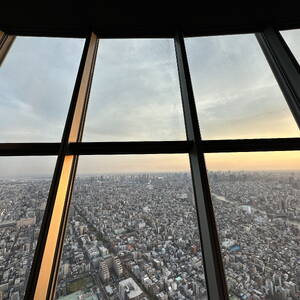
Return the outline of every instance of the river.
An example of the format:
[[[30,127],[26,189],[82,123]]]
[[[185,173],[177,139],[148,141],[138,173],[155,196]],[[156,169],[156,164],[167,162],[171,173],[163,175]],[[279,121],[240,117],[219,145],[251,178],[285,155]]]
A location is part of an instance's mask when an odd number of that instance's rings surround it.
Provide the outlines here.
[[[267,212],[263,210],[256,208],[250,205],[242,205],[239,203],[238,202],[226,199],[224,196],[218,195],[214,193],[212,193],[212,196],[216,199],[225,202],[230,203],[236,206],[241,207],[248,207],[252,210],[250,211],[256,211],[267,215]],[[287,223],[298,227],[299,231],[300,229],[300,221],[294,220],[289,219],[280,217],[276,217],[276,218],[284,220]]]

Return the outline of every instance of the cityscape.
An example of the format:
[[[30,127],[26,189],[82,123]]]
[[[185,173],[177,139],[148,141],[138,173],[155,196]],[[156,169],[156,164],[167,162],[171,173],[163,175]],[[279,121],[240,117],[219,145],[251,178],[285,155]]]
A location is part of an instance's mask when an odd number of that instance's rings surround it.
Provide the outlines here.
[[[163,300],[196,299],[204,300],[208,298],[193,192],[191,174],[183,173],[146,173],[78,176],[75,183],[56,289],[56,299],[63,300],[82,299],[91,300],[159,299]],[[292,300],[300,299],[300,172],[267,171],[245,172],[215,171],[208,174],[230,300],[246,299]],[[51,181],[48,177],[28,178],[0,179],[0,299],[23,299]]]

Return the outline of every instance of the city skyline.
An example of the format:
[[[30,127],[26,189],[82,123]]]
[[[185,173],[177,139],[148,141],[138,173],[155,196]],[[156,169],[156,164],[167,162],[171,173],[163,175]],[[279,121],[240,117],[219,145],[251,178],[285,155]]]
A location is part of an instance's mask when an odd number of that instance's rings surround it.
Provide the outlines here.
[[[144,155],[102,155],[83,156],[79,157],[80,174],[82,175],[139,173],[182,172],[190,172],[190,168],[188,154],[146,154]],[[300,151],[280,151],[276,152],[269,152],[229,153],[205,154],[206,167],[208,171],[300,171]],[[10,177],[34,176],[52,176],[54,170],[56,159],[55,157],[0,157],[0,178]],[[13,164],[14,160],[17,163]]]
[[[88,299],[125,300],[124,289],[135,294],[141,295],[141,299],[176,300],[180,299],[201,300],[207,299],[207,294],[192,182],[190,173],[166,173],[156,174],[137,174],[78,176],[75,182],[59,271],[56,298],[63,300],[81,297],[90,297]],[[300,172],[210,172],[208,175],[216,222],[230,300],[299,300],[300,292],[299,235],[300,231],[299,186]],[[21,299],[24,294],[39,231],[46,205],[47,195],[51,182],[51,177],[36,179],[0,179],[0,298],[5,299]]]

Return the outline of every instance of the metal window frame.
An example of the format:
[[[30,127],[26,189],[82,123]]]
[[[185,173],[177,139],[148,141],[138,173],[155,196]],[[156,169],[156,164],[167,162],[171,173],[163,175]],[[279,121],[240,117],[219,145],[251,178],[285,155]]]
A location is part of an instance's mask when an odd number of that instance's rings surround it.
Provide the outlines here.
[[[206,286],[209,299],[216,299],[223,300],[228,299],[227,287],[226,282],[218,236],[214,214],[209,187],[204,154],[201,150],[200,144],[201,138],[196,108],[186,52],[183,35],[178,33],[175,39],[175,47],[180,84],[186,131],[188,141],[193,142],[189,154],[196,208],[198,224],[199,229],[206,282]]]
[[[94,65],[98,44],[98,40],[95,34],[91,33],[91,35],[86,39],[78,72],[66,121],[62,139],[60,145],[55,169],[50,189],[47,203],[31,269],[25,295],[25,299],[53,299],[55,291],[55,284],[57,276],[60,256],[68,211],[75,175],[78,158],[78,155],[68,154],[68,143],[81,141],[88,100]]]
[[[187,137],[185,141],[120,142],[97,142],[87,143],[81,141],[98,44],[98,38],[92,33],[86,39],[69,109],[61,143],[6,143],[0,144],[0,156],[46,156],[51,155],[58,156],[38,240],[26,290],[25,299],[53,299],[55,294],[55,288],[71,196],[76,170],[79,155],[151,154],[176,153],[184,153],[189,154],[191,171],[194,189],[198,223],[203,255],[207,289],[209,299],[228,299],[228,295],[224,270],[208,182],[204,157],[205,153],[245,152],[266,151],[287,151],[300,150],[300,138],[284,138],[228,140],[202,140],[199,126],[188,63],[183,34],[178,31],[174,39],[177,63]],[[299,65],[278,31],[270,27],[255,35],[262,49],[298,125],[300,127],[300,84]],[[0,65],[5,57],[15,37],[7,35],[0,31]],[[51,231],[55,238],[54,247],[49,246],[51,235]],[[47,256],[51,252],[50,267]],[[43,276],[47,276],[46,282],[42,282]],[[54,224],[55,219],[59,215],[58,222]]]
[[[267,27],[261,33],[256,33],[256,37],[261,47],[277,81],[280,87],[295,120],[300,130],[300,69],[299,65],[296,60],[283,38],[278,31],[271,27]]]
[[[8,35],[1,31],[0,32],[0,68],[11,46],[15,39],[15,36],[11,35]]]

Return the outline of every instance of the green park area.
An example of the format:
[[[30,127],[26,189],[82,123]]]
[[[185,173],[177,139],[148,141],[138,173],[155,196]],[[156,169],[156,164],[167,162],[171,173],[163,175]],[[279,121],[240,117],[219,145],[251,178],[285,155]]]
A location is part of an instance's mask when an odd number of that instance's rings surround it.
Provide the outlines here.
[[[92,277],[90,276],[86,276],[72,281],[67,284],[67,294],[73,293],[79,290],[83,290],[88,289],[94,286],[94,281]]]

